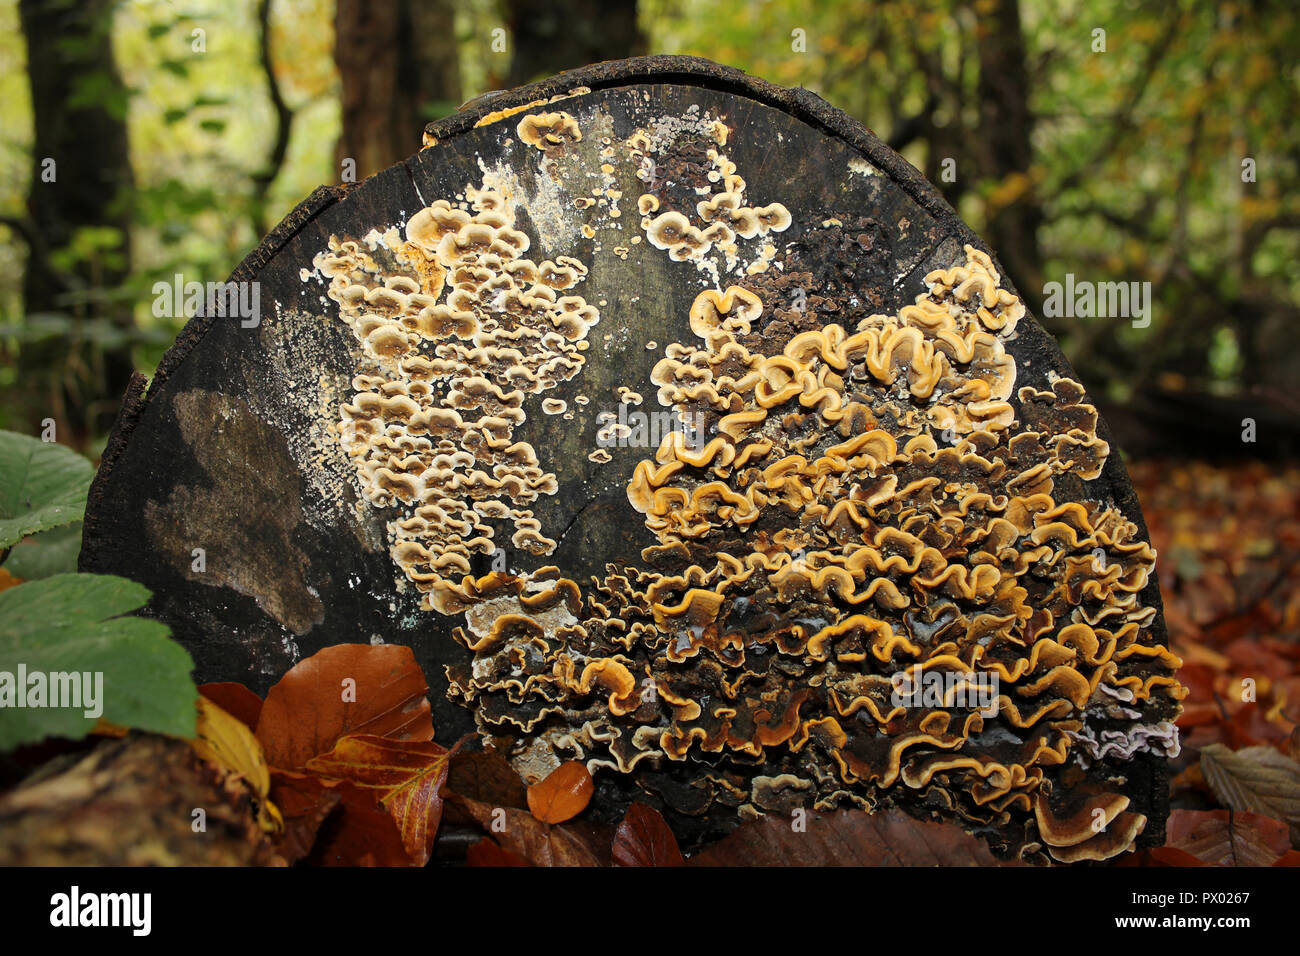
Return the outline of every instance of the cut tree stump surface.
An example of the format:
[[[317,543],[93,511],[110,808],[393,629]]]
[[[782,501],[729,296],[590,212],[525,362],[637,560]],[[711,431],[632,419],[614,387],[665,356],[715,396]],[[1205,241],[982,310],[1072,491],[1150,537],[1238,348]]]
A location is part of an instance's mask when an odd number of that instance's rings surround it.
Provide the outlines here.
[[[696,58],[654,57],[600,64],[498,96],[428,127],[421,152],[358,185],[317,189],[238,267],[231,281],[260,283],[260,324],[209,315],[192,318],[147,389],[133,381],[90,496],[80,568],[129,576],[153,590],[151,610],[194,655],[199,681],[238,680],[262,694],[297,660],[338,642],[409,644],[427,673],[440,741],[481,726],[532,776],[573,755],[597,762],[598,808],[645,797],[679,815],[716,821],[828,799],[846,805],[890,802],[1000,829],[1003,849],[1020,850],[1097,803],[1113,833],[1159,842],[1166,811],[1164,757],[1176,703],[1148,534],[1124,468],[1058,347],[1022,305],[994,256],[914,169],[853,120],[805,90],[786,90]],[[942,655],[1004,663],[1003,695],[1025,712],[972,725],[968,711],[890,716],[888,675]],[[702,434],[647,444],[634,412],[659,425],[699,420]],[[1101,844],[1070,832],[1068,847]]]

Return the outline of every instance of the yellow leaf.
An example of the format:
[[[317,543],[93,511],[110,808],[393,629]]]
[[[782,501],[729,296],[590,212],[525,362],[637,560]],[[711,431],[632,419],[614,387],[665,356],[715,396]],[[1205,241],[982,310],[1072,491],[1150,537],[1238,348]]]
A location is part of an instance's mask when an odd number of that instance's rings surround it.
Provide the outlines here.
[[[255,794],[259,803],[259,823],[266,832],[277,832],[282,824],[279,812],[269,800],[270,773],[261,744],[247,725],[203,696],[198,701],[199,714],[195,739],[191,743],[199,757],[225,770],[238,774]]]

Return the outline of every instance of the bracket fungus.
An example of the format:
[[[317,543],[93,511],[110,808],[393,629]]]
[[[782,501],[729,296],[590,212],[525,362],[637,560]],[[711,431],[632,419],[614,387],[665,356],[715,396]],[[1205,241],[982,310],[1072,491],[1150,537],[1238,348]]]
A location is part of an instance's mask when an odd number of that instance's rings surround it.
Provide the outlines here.
[[[588,813],[612,819],[633,799],[661,808],[688,845],[759,814],[842,807],[893,808],[962,824],[1006,856],[1065,863],[1108,858],[1162,835],[1165,758],[1178,752],[1179,661],[1166,647],[1152,551],[1131,487],[1084,388],[988,251],[919,175],[865,130],[819,100],[690,58],[651,58],[592,67],[501,96],[431,126],[419,154],[353,189],[321,191],[272,234],[235,277],[261,281],[275,312],[253,333],[209,316],[193,319],[148,392],[130,393],[91,497],[82,567],[136,577],[155,590],[153,609],[193,651],[201,677],[267,686],[299,656],[357,636],[412,645],[429,675],[440,734],[476,729],[533,784],[572,760],[585,764],[597,787]],[[221,507],[171,508],[169,501],[238,499],[243,489],[207,465],[236,454],[289,463],[266,531],[238,538],[259,554],[222,553]],[[224,428],[195,431],[186,417],[219,405]],[[212,575],[191,573],[181,558],[205,546]],[[641,429],[632,414],[670,425]],[[208,435],[202,456],[185,438]]]

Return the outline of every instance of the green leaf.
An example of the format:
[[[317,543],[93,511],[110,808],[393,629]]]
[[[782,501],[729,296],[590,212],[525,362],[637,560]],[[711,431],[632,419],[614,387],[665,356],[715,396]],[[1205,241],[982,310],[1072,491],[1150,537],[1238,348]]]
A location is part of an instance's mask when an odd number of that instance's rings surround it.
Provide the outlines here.
[[[47,442],[14,432],[0,431],[0,549],[7,548],[28,535],[80,520],[84,512],[88,490],[95,468],[89,461],[57,443]]]
[[[160,622],[125,615],[142,608],[151,593],[136,582],[109,575],[63,574],[0,591],[0,723],[0,751],[53,736],[80,738],[94,728],[98,716],[116,725],[191,738],[195,733],[197,689],[189,675],[193,665],[189,653],[169,637],[169,628]],[[99,701],[103,713],[86,716],[86,707],[15,708],[5,695],[16,683],[19,664],[25,665],[26,674],[60,672],[103,674]],[[27,688],[17,687],[17,693],[25,695]]]
[[[38,580],[58,574],[76,572],[83,531],[82,522],[78,522],[46,532],[16,545],[2,566],[12,575],[24,581]]]

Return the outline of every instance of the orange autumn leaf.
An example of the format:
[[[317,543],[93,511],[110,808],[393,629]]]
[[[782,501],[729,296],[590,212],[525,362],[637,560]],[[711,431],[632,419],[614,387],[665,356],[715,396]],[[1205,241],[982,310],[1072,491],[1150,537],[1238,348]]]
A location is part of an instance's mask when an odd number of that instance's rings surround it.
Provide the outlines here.
[[[571,819],[586,808],[594,792],[594,783],[585,765],[576,761],[570,761],[562,764],[541,782],[529,787],[527,795],[528,807],[533,816],[541,822],[555,824]]]
[[[416,865],[406,849],[398,825],[391,813],[379,804],[377,791],[358,787],[348,781],[321,781],[326,786],[336,790],[340,798],[337,809],[325,820],[306,859],[307,864],[331,867],[338,866],[395,867]]]
[[[341,737],[329,753],[310,759],[307,770],[322,777],[343,781],[372,792],[397,824],[405,851],[417,866],[428,862],[442,814],[443,800],[440,789],[448,770],[449,750],[431,741],[392,740],[370,734],[356,734]]]
[[[469,847],[466,853],[466,865],[472,867],[527,867],[532,865],[529,861],[508,850],[502,848],[489,838],[485,837]]]
[[[271,770],[271,799],[281,811],[284,829],[276,849],[289,864],[295,863],[309,855],[315,845],[322,826],[341,801],[341,795],[335,787],[314,776],[287,771]]]
[[[23,583],[23,580],[14,576],[6,569],[0,567],[0,592]]]
[[[234,682],[215,682],[201,685],[197,688],[200,695],[209,700],[245,724],[251,729],[255,731],[263,703],[259,696],[242,684]]]
[[[397,645],[344,644],[328,647],[296,664],[268,693],[257,722],[256,734],[272,766],[288,770],[301,769],[313,758],[326,753],[346,734],[366,734],[395,740],[428,741],[434,737],[426,680],[409,647]]]

